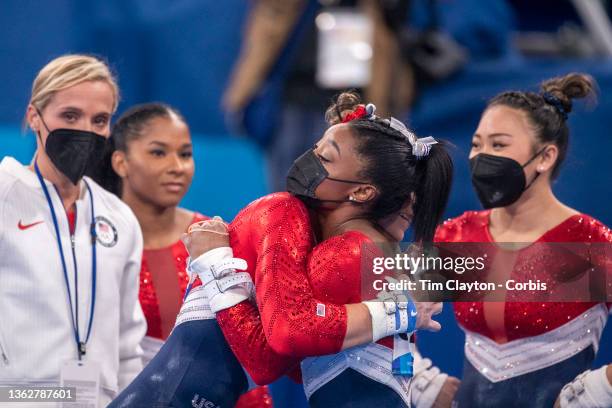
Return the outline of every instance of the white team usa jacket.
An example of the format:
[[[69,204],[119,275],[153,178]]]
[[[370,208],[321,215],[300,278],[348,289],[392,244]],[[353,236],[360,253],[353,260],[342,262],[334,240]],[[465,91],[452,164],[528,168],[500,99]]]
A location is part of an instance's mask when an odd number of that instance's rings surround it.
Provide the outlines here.
[[[6,156],[0,164],[0,386],[10,385],[57,384],[62,361],[77,358],[77,350],[71,318],[66,285],[50,210],[36,174],[12,158]],[[142,368],[140,343],[146,331],[146,324],[138,299],[140,265],[142,253],[142,237],[137,220],[127,205],[86,177],[92,190],[95,210],[97,238],[97,264],[96,301],[91,333],[85,358],[98,361],[101,368],[101,407],[105,405],[137,375]],[[76,203],[75,251],[78,274],[79,329],[84,339],[89,322],[92,293],[92,251],[90,230],[91,210],[89,193],[81,180],[81,194]],[[46,182],[58,220],[74,308],[75,294],[74,267],[68,221],[59,196],[51,183]]]

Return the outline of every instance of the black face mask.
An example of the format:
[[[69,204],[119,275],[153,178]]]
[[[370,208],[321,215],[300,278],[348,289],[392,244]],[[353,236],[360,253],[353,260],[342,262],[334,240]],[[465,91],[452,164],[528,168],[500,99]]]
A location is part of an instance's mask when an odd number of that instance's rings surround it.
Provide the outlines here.
[[[359,184],[371,184],[366,182],[338,179],[330,177],[328,172],[317,157],[313,149],[310,149],[295,160],[287,175],[286,188],[288,192],[305,199],[306,203],[312,205],[316,203],[328,202],[337,203],[349,202],[359,204],[359,203],[348,199],[340,200],[335,200],[321,199],[315,195],[316,188],[326,179],[344,183]]]
[[[480,201],[485,209],[501,207],[510,205],[517,201],[525,190],[530,187],[540,174],[538,172],[531,182],[526,187],[526,177],[523,169],[537,157],[542,153],[544,148],[537,153],[523,165],[512,159],[505,157],[480,153],[470,159],[471,179]]]
[[[39,114],[45,127],[49,133],[45,145],[45,151],[48,156],[55,167],[71,181],[75,186],[88,170],[96,167],[100,162],[104,152],[107,140],[104,136],[92,132],[73,129],[55,129],[50,132],[40,113]],[[42,139],[38,133],[38,137]]]

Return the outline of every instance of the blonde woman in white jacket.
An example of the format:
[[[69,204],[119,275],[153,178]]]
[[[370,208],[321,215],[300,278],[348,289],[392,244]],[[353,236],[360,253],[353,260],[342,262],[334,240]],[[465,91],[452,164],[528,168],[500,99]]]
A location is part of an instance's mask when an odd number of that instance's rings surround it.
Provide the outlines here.
[[[34,81],[25,120],[36,136],[37,149],[31,164],[24,165],[7,156],[0,163],[0,385],[18,388],[65,385],[77,387],[77,399],[89,394],[87,407],[106,406],[118,392],[134,378],[142,368],[140,343],[147,327],[138,300],[138,288],[142,238],[136,218],[126,205],[83,174],[99,158],[110,133],[110,119],[118,104],[118,87],[106,64],[92,56],[68,55],[53,60],[41,70]]]

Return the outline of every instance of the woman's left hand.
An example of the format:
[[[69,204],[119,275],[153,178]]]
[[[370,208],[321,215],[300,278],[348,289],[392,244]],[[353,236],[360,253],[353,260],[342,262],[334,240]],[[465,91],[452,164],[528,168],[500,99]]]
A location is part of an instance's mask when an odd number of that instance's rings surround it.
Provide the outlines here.
[[[190,226],[187,233],[182,235],[181,239],[186,247],[192,259],[196,259],[201,255],[213,249],[221,247],[229,247],[229,236],[227,226],[220,217],[215,217],[210,220],[201,221]]]

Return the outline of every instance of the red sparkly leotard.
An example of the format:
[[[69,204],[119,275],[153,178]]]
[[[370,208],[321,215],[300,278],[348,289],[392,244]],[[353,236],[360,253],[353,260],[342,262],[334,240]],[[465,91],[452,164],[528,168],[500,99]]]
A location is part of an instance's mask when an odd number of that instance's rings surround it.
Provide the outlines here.
[[[183,243],[179,240],[170,246],[162,249],[144,249],[140,277],[140,290],[139,297],[148,325],[146,337],[142,344],[145,351],[145,358],[147,362],[153,357],[167,338],[174,326],[189,279],[186,269],[186,260],[189,255]],[[241,396],[236,406],[242,408],[252,408],[271,407],[273,402],[266,387],[258,387]],[[201,214],[195,213],[192,222],[192,224],[209,218]]]
[[[186,269],[186,260],[189,255],[183,243],[179,240],[173,244],[167,247],[159,249],[144,249],[141,267],[139,300],[147,321],[147,336],[162,340],[166,340],[175,323],[189,279]],[[209,218],[195,212],[192,224]]]
[[[256,200],[240,212],[229,227],[230,241],[235,256],[246,260],[255,285],[257,306],[247,301],[229,309],[217,313],[217,320],[236,356],[257,384],[268,383],[287,373],[292,368],[298,368],[301,356],[337,353],[341,348],[347,328],[346,308],[342,305],[327,305],[324,317],[316,314],[318,302],[313,296],[306,270],[308,256],[313,246],[313,235],[307,210],[301,201],[287,193],[275,193]]]
[[[325,241],[313,249],[313,236],[306,207],[300,200],[287,193],[275,193],[256,201],[243,210],[230,225],[230,243],[236,256],[246,260],[255,284],[257,307],[247,301],[217,314],[217,320],[236,356],[257,383],[269,383],[299,364],[301,357],[334,354],[341,350],[347,328],[345,304],[361,302],[360,281],[362,244],[372,241],[362,233],[351,231]],[[383,339],[382,344],[389,346],[392,339]]]
[[[602,303],[584,302],[525,302],[508,300],[504,302],[458,302],[454,304],[455,314],[460,325],[466,332],[466,357],[478,368],[485,370],[486,376],[493,381],[505,377],[493,377],[491,368],[485,362],[488,358],[502,360],[494,353],[517,353],[517,349],[512,350],[515,345],[525,344],[525,350],[535,354],[537,344],[546,345],[558,341],[562,344],[564,339],[575,337],[576,344],[584,340],[582,348],[592,344],[596,348],[607,314],[606,308]],[[535,243],[608,243],[612,242],[612,234],[609,228],[586,214],[577,214],[567,219],[541,236]],[[438,228],[435,238],[436,242],[465,242],[494,243],[489,231],[489,219],[490,211],[469,211],[456,218],[448,220]],[[533,265],[516,265],[510,276],[517,281],[542,279],[564,273],[572,260],[546,250],[543,246],[532,246],[541,252],[529,258]],[[542,366],[549,365],[568,357],[568,355],[553,355],[549,352],[549,361],[543,361]],[[499,369],[500,376],[510,377],[522,371]],[[533,357],[531,363],[526,365],[526,371],[541,368],[537,366]],[[583,331],[592,334],[591,339],[584,339]],[[579,351],[581,346],[577,345],[575,349]],[[531,345],[526,344],[531,338]]]
[[[504,331],[508,341],[525,337],[537,335],[556,328],[571,320],[595,304],[584,302],[551,302],[542,304],[530,302],[505,302],[504,312],[505,318],[505,324]],[[541,236],[536,242],[612,242],[612,235],[609,228],[598,221],[584,214],[578,214],[567,219]],[[469,211],[459,217],[446,221],[437,231],[435,240],[439,242],[471,242],[494,243],[488,229],[490,211]],[[463,327],[491,338],[495,338],[494,328],[488,327],[485,321],[484,302],[456,302],[455,307],[456,317]],[[565,261],[559,258],[543,257],[537,266],[540,271],[551,271],[560,269]]]

